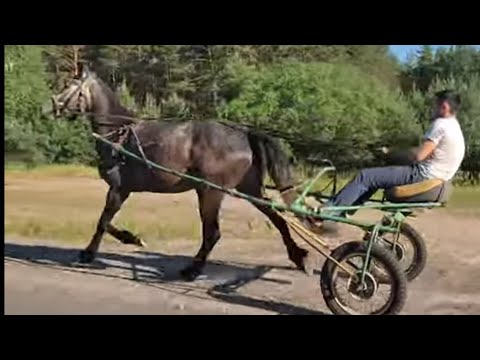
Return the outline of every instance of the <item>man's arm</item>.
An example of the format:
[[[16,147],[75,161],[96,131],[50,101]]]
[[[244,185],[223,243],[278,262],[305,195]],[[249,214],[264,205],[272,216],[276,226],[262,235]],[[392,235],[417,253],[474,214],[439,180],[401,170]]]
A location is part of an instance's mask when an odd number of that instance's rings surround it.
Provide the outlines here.
[[[432,126],[426,134],[424,138],[424,142],[419,148],[415,148],[407,151],[391,151],[387,148],[383,148],[382,152],[387,155],[390,161],[391,162],[396,165],[407,165],[411,164],[415,162],[422,162],[428,159],[433,153],[440,142],[444,135],[444,129],[441,123],[437,121]]]
[[[418,152],[416,154],[416,161],[421,162],[427,160],[431,156],[432,156],[434,151],[438,145],[445,135],[445,131],[444,122],[436,120],[433,124],[429,131],[425,134],[424,141]]]
[[[415,157],[415,161],[418,162],[422,162],[429,158],[433,153],[437,146],[437,143],[429,139],[426,139],[418,151],[416,152]]]

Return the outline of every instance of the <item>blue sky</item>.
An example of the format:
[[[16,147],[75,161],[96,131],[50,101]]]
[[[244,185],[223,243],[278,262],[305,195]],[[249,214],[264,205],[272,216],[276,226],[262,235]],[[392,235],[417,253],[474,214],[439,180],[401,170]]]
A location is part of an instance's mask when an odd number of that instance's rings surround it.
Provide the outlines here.
[[[414,52],[419,49],[422,45],[390,45],[391,50],[401,61],[405,61],[407,59],[408,55]],[[453,46],[451,45],[430,45],[434,48],[443,47]]]

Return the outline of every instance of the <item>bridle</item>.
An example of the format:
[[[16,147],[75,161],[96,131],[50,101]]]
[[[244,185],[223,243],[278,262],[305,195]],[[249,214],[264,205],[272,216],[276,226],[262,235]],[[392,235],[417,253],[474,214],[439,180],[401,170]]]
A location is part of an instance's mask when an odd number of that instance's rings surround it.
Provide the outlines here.
[[[86,77],[83,79],[73,79],[81,82],[78,85],[75,90],[74,90],[68,95],[66,99],[59,103],[57,99],[57,96],[52,96],[52,102],[53,100],[55,106],[56,114],[58,114],[58,112],[64,112],[70,102],[77,93],[79,92],[81,96],[82,89],[87,82],[88,84],[89,78],[90,77]],[[81,109],[78,110],[81,111]]]
[[[86,108],[91,101],[91,93],[84,97],[87,104],[83,109],[81,103],[81,99],[79,99],[79,105],[76,110],[71,110],[67,108],[69,104],[72,100],[79,92],[82,97],[82,92],[84,87],[88,85],[92,80],[90,75],[86,77],[81,79],[73,79],[80,82],[72,92],[67,96],[65,100],[59,103],[56,96],[51,97],[55,107],[55,115],[58,115],[58,113],[66,112],[68,114],[86,115],[99,117],[110,118],[118,118],[128,120],[134,123],[138,122],[138,119],[132,117],[120,115],[106,114],[100,114],[86,111]],[[97,120],[96,124],[106,127],[122,127],[126,125],[121,123],[121,125],[110,122],[103,122]]]

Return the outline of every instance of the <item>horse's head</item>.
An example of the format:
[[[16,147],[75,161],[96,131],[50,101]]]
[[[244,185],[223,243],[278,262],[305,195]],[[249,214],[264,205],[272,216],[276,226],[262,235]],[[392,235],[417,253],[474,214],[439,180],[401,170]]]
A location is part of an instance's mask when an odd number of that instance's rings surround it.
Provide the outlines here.
[[[82,66],[80,72],[73,79],[68,82],[64,88],[59,94],[53,95],[51,99],[53,111],[55,117],[66,116],[68,119],[73,120],[79,115],[86,113],[91,112],[92,108],[92,86],[95,81],[95,76],[88,69],[86,65]]]

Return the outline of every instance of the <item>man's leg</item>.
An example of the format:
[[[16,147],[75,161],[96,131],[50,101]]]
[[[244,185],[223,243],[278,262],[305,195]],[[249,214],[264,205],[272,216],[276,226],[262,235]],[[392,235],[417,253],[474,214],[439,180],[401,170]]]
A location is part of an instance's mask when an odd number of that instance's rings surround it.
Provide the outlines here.
[[[326,205],[329,206],[345,206],[360,205],[370,199],[379,189],[383,189],[415,183],[424,180],[417,166],[395,166],[391,167],[373,168],[363,170],[346,186]]]

